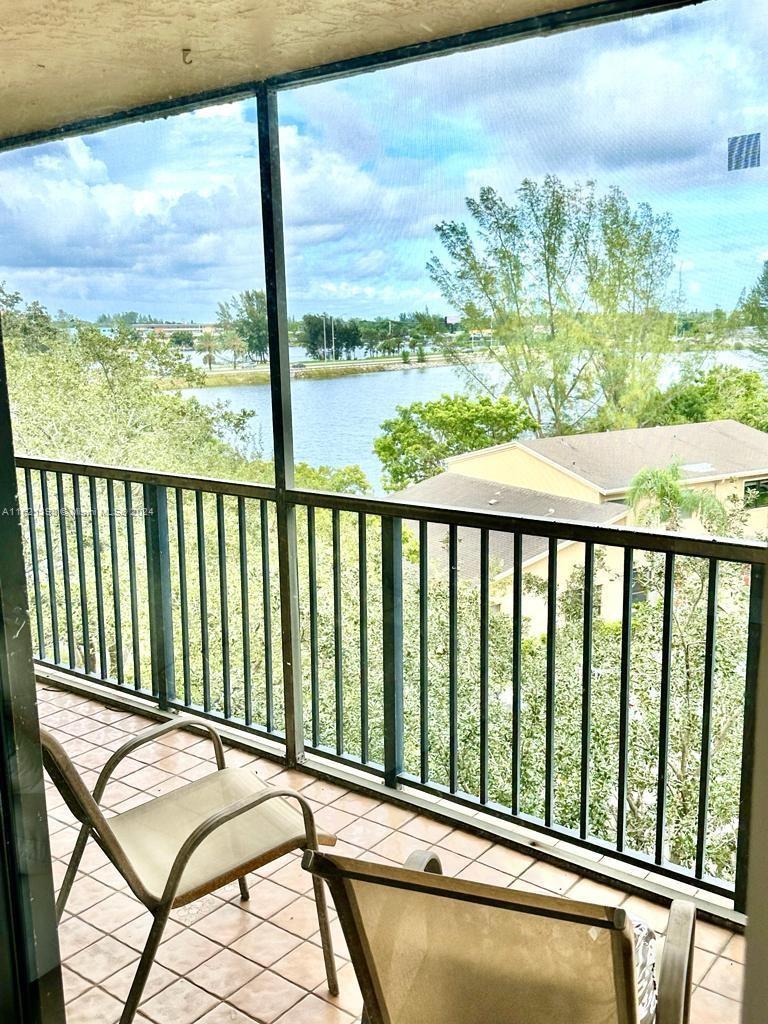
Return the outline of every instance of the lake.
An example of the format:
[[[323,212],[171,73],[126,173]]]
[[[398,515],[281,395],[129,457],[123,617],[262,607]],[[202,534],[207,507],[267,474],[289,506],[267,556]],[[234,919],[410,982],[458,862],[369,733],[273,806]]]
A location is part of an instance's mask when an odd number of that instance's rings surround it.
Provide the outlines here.
[[[294,429],[295,460],[317,465],[342,466],[350,464],[360,465],[377,493],[381,493],[381,466],[373,450],[373,441],[379,435],[381,422],[394,415],[397,406],[436,399],[442,395],[465,390],[463,374],[452,367],[425,367],[351,375],[328,379],[296,379],[291,381]],[[272,456],[270,391],[268,385],[241,385],[187,389],[182,394],[193,396],[206,406],[225,401],[234,411],[250,410],[256,413],[265,459]],[[725,351],[696,357],[704,366],[733,365],[745,369],[757,368],[754,357],[747,351]],[[672,357],[660,374],[660,385],[667,386],[680,373],[681,361]]]

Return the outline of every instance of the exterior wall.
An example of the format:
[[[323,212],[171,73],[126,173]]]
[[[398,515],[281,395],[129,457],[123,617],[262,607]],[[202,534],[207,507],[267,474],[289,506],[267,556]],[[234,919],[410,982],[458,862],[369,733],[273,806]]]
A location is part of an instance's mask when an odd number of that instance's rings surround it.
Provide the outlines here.
[[[511,486],[515,486],[600,504],[601,498],[597,488],[587,483],[583,483],[554,466],[539,459],[523,448],[514,447],[471,453],[447,464],[446,470]]]
[[[616,547],[602,547],[595,550],[604,556],[604,564],[595,571],[595,587],[601,589],[599,616],[608,621],[617,621],[621,616],[621,606],[623,579],[623,550]],[[523,592],[523,616],[527,622],[527,633],[534,635],[545,634],[547,626],[547,597]],[[557,572],[558,576],[558,591],[567,582],[574,569],[584,568],[584,544],[570,543],[558,548]],[[511,616],[513,611],[513,585],[511,575],[497,582],[494,587],[495,597],[502,611]],[[548,559],[546,554],[524,569],[524,576],[529,575],[541,580],[546,584],[548,576]]]

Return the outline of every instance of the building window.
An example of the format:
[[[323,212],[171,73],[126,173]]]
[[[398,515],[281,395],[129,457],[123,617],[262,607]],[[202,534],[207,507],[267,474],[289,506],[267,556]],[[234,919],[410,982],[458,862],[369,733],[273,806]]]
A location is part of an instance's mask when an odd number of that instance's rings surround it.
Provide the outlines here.
[[[750,509],[768,506],[768,478],[745,481],[745,506]]]

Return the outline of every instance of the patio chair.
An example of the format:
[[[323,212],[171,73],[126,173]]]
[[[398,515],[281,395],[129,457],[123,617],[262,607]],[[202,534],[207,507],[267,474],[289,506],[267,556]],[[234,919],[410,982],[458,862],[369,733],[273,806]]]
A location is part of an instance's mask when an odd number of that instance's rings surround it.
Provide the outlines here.
[[[656,985],[650,960],[636,965],[636,930],[652,949],[653,932],[635,925],[624,910],[441,876],[439,859],[428,851],[412,855],[402,869],[308,851],[302,865],[330,886],[364,1000],[363,1024],[651,1024],[688,1024],[696,907],[690,901],[673,902]]]
[[[208,894],[237,879],[243,901],[249,898],[245,875],[295,849],[316,850],[318,842],[335,845],[335,836],[317,833],[310,805],[297,791],[267,787],[249,768],[226,768],[221,736],[209,725],[195,722],[193,727],[208,732],[215,752],[217,771],[126,811],[106,818],[99,805],[111,775],[123,759],[138,748],[172,731],[190,727],[190,721],[182,719],[153,726],[132,737],[106,761],[91,795],[61,744],[41,728],[43,759],[47,773],[70,809],[82,826],[56,902],[57,918],[61,918],[87,842],[91,835],[154,918],[119,1024],[131,1024],[171,911]],[[314,878],[314,891],[329,990],[337,995],[338,989],[325,893],[320,878]]]

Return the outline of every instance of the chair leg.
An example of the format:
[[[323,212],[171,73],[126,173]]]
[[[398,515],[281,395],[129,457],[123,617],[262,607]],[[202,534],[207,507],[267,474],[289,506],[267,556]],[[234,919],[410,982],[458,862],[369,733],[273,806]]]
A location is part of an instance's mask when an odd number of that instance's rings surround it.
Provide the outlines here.
[[[131,1024],[137,1010],[163,934],[171,909],[170,904],[157,910],[155,914],[154,921],[137,968],[120,1020],[118,1024]]]
[[[61,919],[77,873],[90,832],[89,826],[83,825],[79,834],[56,901],[56,911],[57,923]]]
[[[322,880],[318,876],[313,876],[313,886],[323,952],[327,979],[330,995],[338,995],[339,990],[331,935],[326,896]]]
[[[247,901],[250,897],[249,892],[245,876],[238,879],[240,891],[241,901]]]

